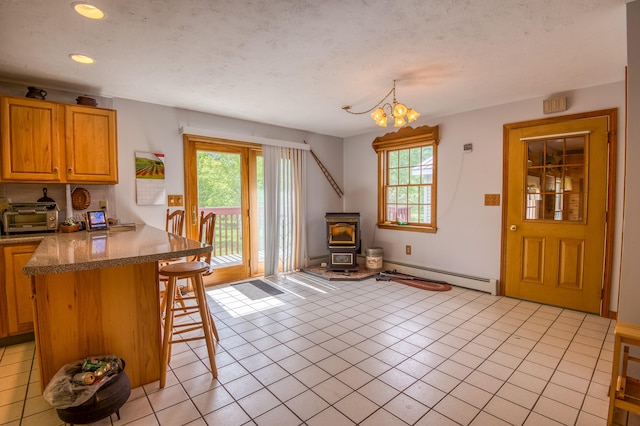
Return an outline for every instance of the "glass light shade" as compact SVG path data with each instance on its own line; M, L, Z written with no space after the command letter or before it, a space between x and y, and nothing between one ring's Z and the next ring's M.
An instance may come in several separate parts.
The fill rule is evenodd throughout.
M382 107L378 108L370 115L376 124L382 127L386 127L387 125L387 116L383 109Z
M96 61L94 59L86 55L80 54L70 54L69 57L73 60L79 63L86 64L92 64Z
M420 114L413 109L412 108L408 110L406 114L408 122L410 123L416 120L420 115Z
M404 117L400 116L396 116L395 119L394 126L397 127L401 127L405 125L406 123Z
M383 109L381 108L377 108L376 110L372 112L370 116L374 121L378 121L380 118L384 116L386 119L386 115Z
M392 115L397 118L402 116L406 114L407 112L407 108L404 104L400 103L395 103L394 106Z
M103 19L105 15L104 12L95 6L87 3L81 2L77 2L72 5L75 11L79 14L87 18L97 20Z
M382 127L386 127L387 125L387 118L386 114L383 114L382 116L375 120L376 124Z

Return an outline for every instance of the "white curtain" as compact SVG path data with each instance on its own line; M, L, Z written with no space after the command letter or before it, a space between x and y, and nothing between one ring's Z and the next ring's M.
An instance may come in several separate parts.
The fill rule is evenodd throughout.
M306 266L307 257L306 240L306 200L305 196L307 151L293 148L267 145L263 145L264 170L265 222L265 252L264 275L268 276L295 271Z

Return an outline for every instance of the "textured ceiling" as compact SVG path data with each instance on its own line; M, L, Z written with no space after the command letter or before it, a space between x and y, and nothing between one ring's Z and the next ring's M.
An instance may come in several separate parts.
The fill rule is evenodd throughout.
M340 107L350 104L355 112L368 110L387 93L397 78L397 99L421 113L420 123L431 124L429 118L535 97L544 97L570 90L623 80L626 61L626 0L224 0L97 0L92 2L107 13L102 21L90 21L74 13L71 0L0 0L0 80L11 82L149 102L343 137L377 130L369 115L348 115ZM95 65L75 65L67 55L76 51L96 57Z

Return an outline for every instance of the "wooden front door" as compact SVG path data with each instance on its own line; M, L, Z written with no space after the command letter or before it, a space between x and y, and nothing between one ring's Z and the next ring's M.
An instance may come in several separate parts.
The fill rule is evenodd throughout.
M610 124L616 120L615 109L598 114L574 116L505 126L505 191L502 280L504 295L592 313L601 313L603 294L609 292L610 245L612 220L606 221L611 216L613 172L610 160L615 150L615 144L610 144Z

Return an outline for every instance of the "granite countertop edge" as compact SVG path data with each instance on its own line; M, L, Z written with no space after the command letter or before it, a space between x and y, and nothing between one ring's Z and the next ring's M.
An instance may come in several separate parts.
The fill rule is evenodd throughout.
M170 258L177 258L201 254L205 254L212 247L206 246L201 248L178 251L169 253L156 254L152 255L141 255L134 257L87 261L80 263L52 265L48 266L25 266L22 271L26 275L42 275L81 271L136 264L161 261Z
M45 234L43 233L39 234L17 235L6 235L0 236L0 245L22 244L33 243L38 243L48 236L54 235L50 233Z
M64 234L54 233L0 238L0 245L38 243L38 247L31 258L22 269L22 273L26 275L43 275L90 270L153 262L164 260L207 254L212 250L212 246L172 234L160 229L147 225L141 225L130 231L119 231L114 234L109 233L104 244L109 244L109 238L115 238L114 243L117 247L103 257L90 258L87 251L91 249L89 240L93 235L87 235L85 231ZM74 256L68 258L62 255L67 250L76 251ZM46 252L53 247L53 256ZM127 249L118 250L118 245ZM171 239L171 243L167 244L167 238Z

